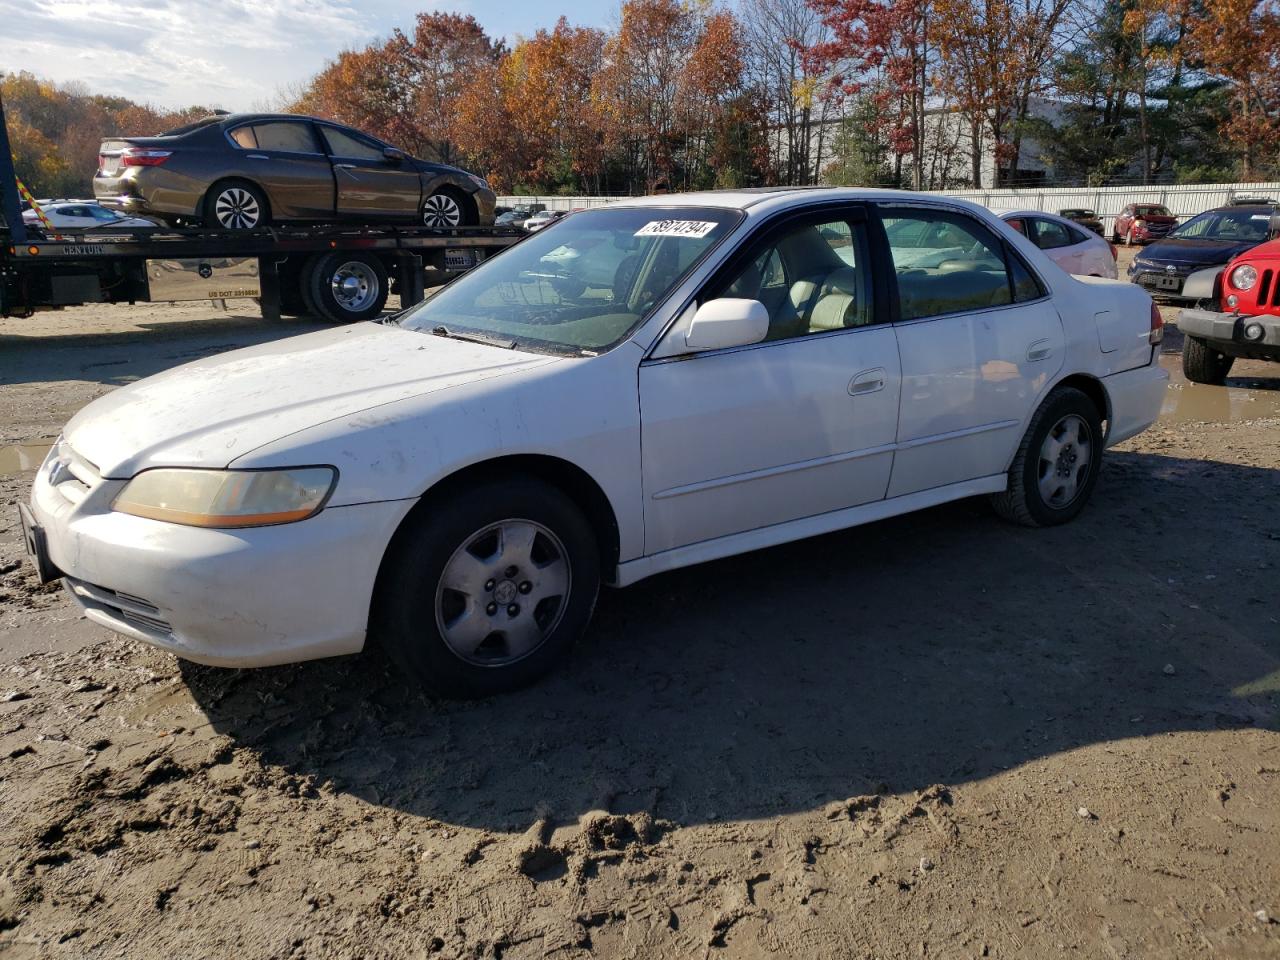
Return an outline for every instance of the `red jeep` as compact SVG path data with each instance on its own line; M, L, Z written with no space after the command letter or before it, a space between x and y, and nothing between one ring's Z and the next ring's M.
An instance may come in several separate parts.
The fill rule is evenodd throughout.
M1280 361L1280 238L1280 211L1271 216L1270 229L1271 240L1236 256L1223 268L1212 268L1191 273L1184 287L1184 296L1198 299L1198 305L1219 306L1219 310L1185 309L1180 312L1177 324L1185 339L1182 356L1184 374L1192 382L1222 385L1236 357Z
M1137 243L1145 243L1163 238L1177 225L1178 221L1165 206L1158 204L1140 203L1126 205L1113 223L1112 242L1118 244L1123 240L1128 246Z

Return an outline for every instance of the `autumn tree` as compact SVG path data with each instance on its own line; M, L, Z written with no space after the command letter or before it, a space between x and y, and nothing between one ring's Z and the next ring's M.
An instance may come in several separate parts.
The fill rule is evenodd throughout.
M1221 132L1239 154L1241 179L1250 180L1265 172L1280 170L1280 10L1276 0L1202 0L1202 14L1191 25L1187 39L1190 50L1210 75L1222 78L1229 86L1232 103L1231 115Z
M804 50L808 69L817 74L830 74L825 94L838 102L853 97L865 98L873 105L878 126L894 158L895 170L900 172L903 158L910 157L910 184L918 190L924 187L926 104L935 87L932 74L934 41L931 36L932 0L808 0L830 31L830 38Z
M453 129L461 99L477 80L494 72L504 52L501 43L491 40L473 16L435 12L418 14L411 35L396 29L389 39L371 44L363 50L343 52L318 73L288 109L322 116L364 129L417 155L452 163L460 160Z
M745 75L747 84L764 114L776 170L773 174L780 183L801 185L816 182L816 176L823 166L829 144L828 130L839 111L832 98L824 96L829 76L805 55L810 48L829 40L829 28L806 0L744 0L740 7L745 55Z

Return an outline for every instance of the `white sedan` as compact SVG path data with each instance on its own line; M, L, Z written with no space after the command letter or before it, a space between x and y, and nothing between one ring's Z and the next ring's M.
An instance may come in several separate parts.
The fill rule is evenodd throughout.
M479 266L394 322L357 324L198 360L102 396L75 416L39 471L22 523L43 578L59 578L93 621L195 661L240 667L357 652L374 637L431 693L474 697L511 689L539 677L586 629L601 583L622 587L654 574L969 497L987 495L1005 518L1032 527L1071 521L1090 500L1105 447L1144 431L1158 416L1167 376L1157 363L1162 320L1136 285L1069 275L991 213L963 201L887 191L778 189L633 199L569 216ZM545 259L567 246L612 268L574 267L583 284L566 293Z
M1092 276L1114 279L1118 277L1116 248L1104 238L1083 228L1064 217L1038 211L1001 212L1001 219L1028 238L1067 273L1082 276Z
M93 201L77 200L36 200L37 204L51 226L57 229L75 230L94 229L155 229L158 225L153 221L135 217L127 217L106 208ZM42 228L43 224L35 210L29 209L23 212L24 224L28 227Z

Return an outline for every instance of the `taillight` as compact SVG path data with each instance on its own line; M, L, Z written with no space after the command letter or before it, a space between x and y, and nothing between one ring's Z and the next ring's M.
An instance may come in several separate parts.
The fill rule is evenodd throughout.
M1118 260L1118 252L1117 248L1114 244L1109 241L1104 241L1108 243L1107 244L1113 257L1113 260Z
M157 166L162 164L171 156L172 151L149 149L133 147L123 149L121 156L122 165L127 167L142 166Z
M1150 331L1148 336L1148 340L1151 345L1157 345L1162 343L1164 332L1164 321L1159 307L1152 301L1150 316Z

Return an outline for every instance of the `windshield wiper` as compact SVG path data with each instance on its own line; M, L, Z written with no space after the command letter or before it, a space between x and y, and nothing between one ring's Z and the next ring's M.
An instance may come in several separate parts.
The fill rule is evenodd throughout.
M515 349L516 341L478 333L455 331L450 331L445 325L435 325L431 331L433 335L507 349Z

